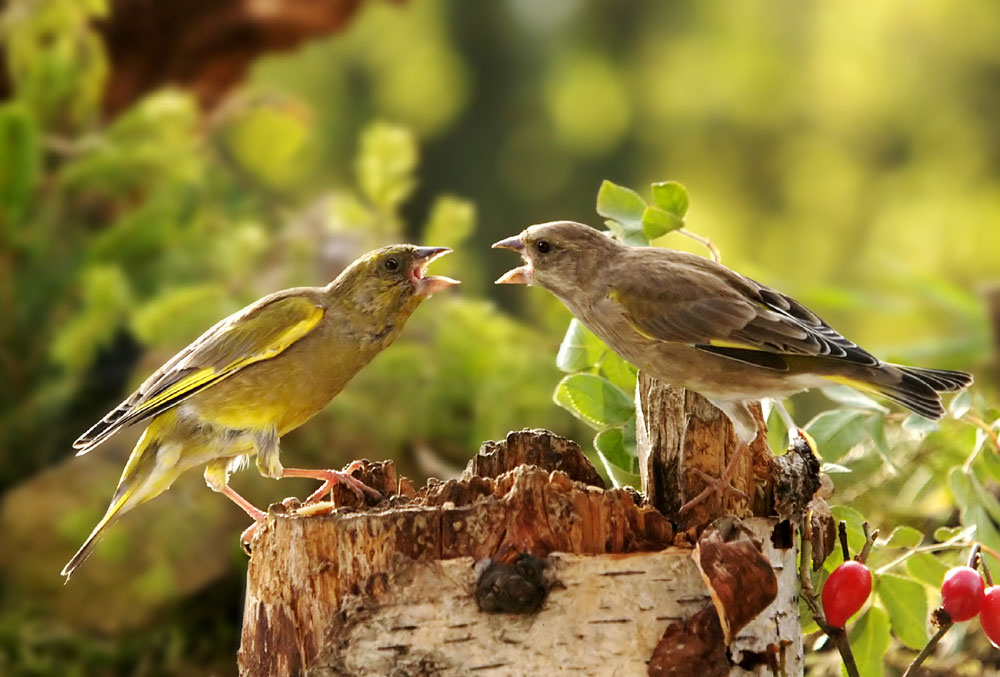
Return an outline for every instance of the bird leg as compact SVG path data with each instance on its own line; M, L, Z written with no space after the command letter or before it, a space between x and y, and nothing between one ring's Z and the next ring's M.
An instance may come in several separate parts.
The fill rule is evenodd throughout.
M330 492L335 484L340 483L344 484L353 491L358 498L364 501L365 493L378 500L382 500L382 494L351 475L352 472L364 466L362 461L355 461L340 471L329 469L306 469L284 468L282 477L301 477L322 480L323 484L303 502L307 504L317 502Z
M749 501L749 495L732 485L731 481L736 471L739 461L748 445L741 441L737 446L730 461L722 475L718 478L714 478L698 468L693 468L689 471L700 477L708 486L696 496L680 507L679 514L684 514L709 497L713 494L717 494L721 497L727 491L734 493L744 499Z
M220 492L229 498L247 513L254 521L250 526L241 533L240 540L241 546L248 555L250 551L249 545L252 538L259 526L267 516L267 513L257 508L228 485L225 485Z

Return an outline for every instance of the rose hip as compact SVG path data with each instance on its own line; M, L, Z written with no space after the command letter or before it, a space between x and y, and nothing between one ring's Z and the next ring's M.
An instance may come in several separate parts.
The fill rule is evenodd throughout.
M980 621L983 629L987 636L994 645L1000 648L1000 586L993 586L986 589L985 594L980 611Z
M845 562L835 569L824 585L822 592L822 603L827 622L832 626L842 628L850 617L860 610L868 598L872 588L872 574L864 564L853 560Z
M959 566L949 570L945 575L941 590L942 605L953 621L965 621L974 617L979 613L985 597L985 584L981 575L974 569L967 566Z

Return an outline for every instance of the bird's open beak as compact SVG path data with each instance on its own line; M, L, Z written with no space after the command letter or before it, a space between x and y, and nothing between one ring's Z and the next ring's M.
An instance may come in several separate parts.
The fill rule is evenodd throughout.
M533 278L533 272L530 261L524 257L525 245L520 234L497 242L492 245L493 249L500 248L509 249L522 254L522 258L526 261L525 265L512 269L495 281L495 284L518 284L531 285Z
M414 253L414 264L411 272L411 276L415 285L417 294L426 298L437 292L452 286L460 284L461 282L445 276L425 276L425 270L432 261L452 251L449 247L417 247Z

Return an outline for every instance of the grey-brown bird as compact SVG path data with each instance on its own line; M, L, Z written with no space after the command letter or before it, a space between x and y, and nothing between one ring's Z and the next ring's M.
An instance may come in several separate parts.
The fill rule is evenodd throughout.
M624 359L663 382L700 393L729 417L744 448L757 437L757 425L746 403L753 400L784 397L806 389L838 383L879 394L927 418L940 419L945 413L939 393L962 390L973 382L966 372L917 368L883 362L837 332L814 313L790 297L705 258L671 249L628 246L587 225L566 220L530 226L518 235L493 244L520 253L526 264L507 272L496 283L538 285L557 296L581 322ZM726 475L731 473L739 454L735 454Z

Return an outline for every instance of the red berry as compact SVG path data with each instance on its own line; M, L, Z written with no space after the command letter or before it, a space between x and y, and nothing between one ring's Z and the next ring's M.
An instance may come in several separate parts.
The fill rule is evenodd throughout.
M822 603L827 622L832 626L842 628L850 617L862 608L869 596L872 588L872 575L868 568L862 563L850 560L837 567L827 580L822 591Z
M950 569L945 575L941 590L942 600L942 605L953 621L965 621L971 619L979 613L984 599L985 584L979 572L967 566L961 566Z
M1000 587L993 586L986 589L985 594L980 611L980 621L983 629L987 636L994 645L1000 648Z

